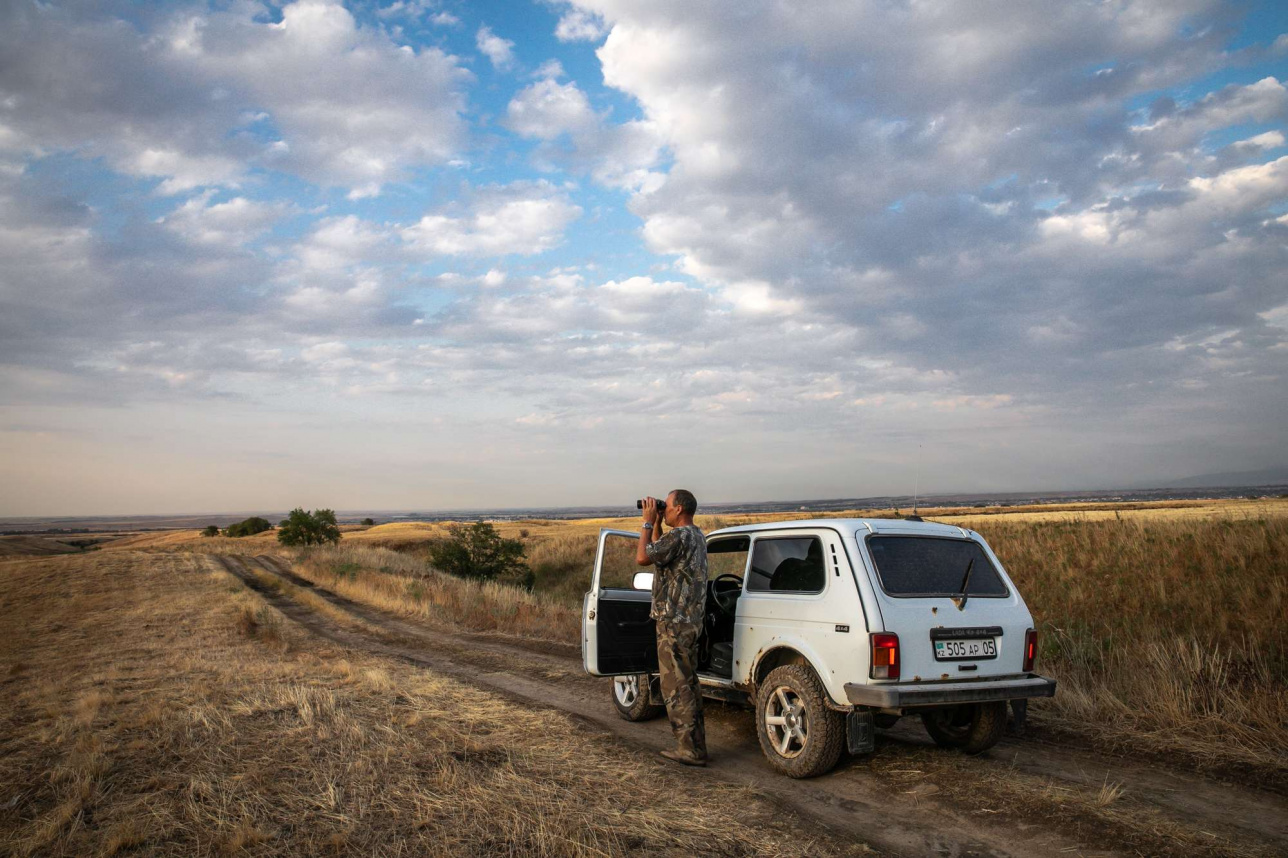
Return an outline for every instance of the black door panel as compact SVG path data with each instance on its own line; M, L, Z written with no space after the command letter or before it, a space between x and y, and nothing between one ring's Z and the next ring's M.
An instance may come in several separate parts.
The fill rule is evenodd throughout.
M649 616L652 595L647 591L612 589L602 589L598 599L598 614L595 620L598 652L598 669L601 674L616 675L657 672L658 666L655 624Z

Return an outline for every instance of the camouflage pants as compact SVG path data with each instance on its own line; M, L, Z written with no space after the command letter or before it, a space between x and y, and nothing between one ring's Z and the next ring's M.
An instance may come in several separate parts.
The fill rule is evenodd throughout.
M669 718L678 746L681 751L705 758L707 754L700 688L696 671L699 626L687 623L673 623L659 620L656 624L659 662L660 685Z

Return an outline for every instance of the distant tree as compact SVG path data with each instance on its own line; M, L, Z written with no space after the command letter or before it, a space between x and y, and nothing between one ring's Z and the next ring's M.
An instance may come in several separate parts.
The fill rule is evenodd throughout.
M289 546L298 546L321 545L327 543L337 543L341 538L334 511L329 509L319 509L310 513L300 508L295 508L280 525L277 536L280 543Z
M373 518L368 517L361 520L361 525L366 526L374 526L375 522Z
M220 529L215 525L207 525L202 531L202 537L214 537L220 535Z
M271 523L267 520L261 517L252 517L237 523L229 525L226 532L229 537L241 537L254 535L272 529Z
M448 527L449 537L431 544L429 551L431 565L444 572L462 577L488 580L505 576L520 576L529 571L524 559L524 547L522 541L503 538L490 523L478 522L471 524L456 524Z

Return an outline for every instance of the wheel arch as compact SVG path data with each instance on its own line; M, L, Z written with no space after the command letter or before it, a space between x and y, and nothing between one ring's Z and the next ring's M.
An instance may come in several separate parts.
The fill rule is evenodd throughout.
M831 692L827 678L820 669L821 659L803 641L781 640L773 643L758 655L751 672L752 681L750 691L753 701L761 684L771 671L783 665L798 664L805 666L817 677L824 690L832 708L846 712L850 707L837 702Z

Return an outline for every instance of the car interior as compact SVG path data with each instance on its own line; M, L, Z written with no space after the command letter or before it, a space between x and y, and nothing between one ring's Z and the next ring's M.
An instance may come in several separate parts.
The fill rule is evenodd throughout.
M699 670L727 678L732 676L732 660L734 624L737 602L742 593L744 575L750 538L745 536L710 541L708 545L708 591L703 633L699 641Z
M757 542L750 566L746 563L751 537L738 536L713 540L708 543L708 591L703 633L699 641L699 671L726 678L732 677L733 638L737 603L743 592L744 574L750 576L748 590L788 593L812 593L822 591L826 570L822 542L816 537L762 539Z

